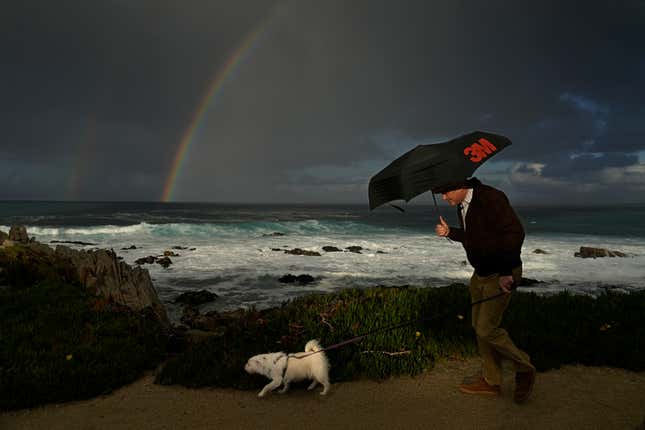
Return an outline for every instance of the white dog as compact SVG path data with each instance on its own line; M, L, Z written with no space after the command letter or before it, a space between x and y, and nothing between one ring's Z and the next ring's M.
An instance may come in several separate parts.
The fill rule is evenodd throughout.
M305 351L293 354L287 354L279 352L255 355L248 360L245 366L245 371L250 374L259 374L270 378L271 382L260 391L258 395L260 397L282 385L284 385L280 393L285 393L289 388L291 382L307 379L314 379L307 390L313 389L319 383L323 385L323 390L320 394L325 395L330 388L329 377L329 363L318 341L310 340L305 347Z

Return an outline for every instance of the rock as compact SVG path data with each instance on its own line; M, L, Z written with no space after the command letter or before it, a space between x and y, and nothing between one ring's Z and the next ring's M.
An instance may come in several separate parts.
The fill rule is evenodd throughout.
M293 255L314 256L321 256L321 254L317 252L313 251L311 251L303 250L299 248L296 248L292 250L285 250L284 253Z
M533 253L538 254L549 254L549 253L543 250L538 248L533 251Z
M11 247L15 245L15 242L11 240L7 239L5 239L0 246L3 248L7 248Z
M169 325L168 318L164 307L161 303L154 288L148 271L137 267L132 267L124 262L118 260L116 254L109 250L96 250L92 251L76 250L60 245L56 247L55 254L57 258L70 264L76 272L79 283L97 294L136 311L143 311L151 308L153 313L164 325Z
M587 258L615 257L626 257L627 255L619 251L611 251L607 249L581 246L579 252L575 252L574 257Z
M156 263L161 265L162 267L167 268L172 264L172 260L169 257L165 256L161 258L157 258Z
M379 250L378 251L377 249L376 254L387 254L386 252Z
M326 252L342 252L342 250L336 247L332 246L324 246L322 249Z
M279 282L284 283L294 283L296 279L296 276L291 274L286 274L288 275L285 275L280 278L279 277Z
M143 257L136 260L135 259L135 263L139 265L146 264L152 264L156 262L157 258L158 257L152 256L146 256L148 257Z
M167 251L164 251L163 256L168 257L172 256L173 257L179 257L180 255L175 253L175 252L169 250L165 250Z
M466 260L462 260L461 263L461 265L466 266L468 265L468 261Z
M285 236L285 233L278 232L274 232L269 234L264 234L261 236L266 237L276 237Z
M196 306L213 301L219 297L215 294L205 290L200 290L198 291L191 291L183 293L178 296L174 299L173 303L182 303L187 305Z
M188 250L188 247L178 246L174 246L170 249L181 250Z
M272 251L283 251L283 249L277 248L271 248Z
M8 239L8 234L2 231L0 231L0 245L2 245L4 241Z
M63 244L73 244L87 246L94 246L98 245L96 243L92 243L79 241L67 241L51 240L50 243Z
M300 274L302 275L298 275L296 281L301 285L306 285L313 282L315 280L313 276L306 274Z
M134 245L129 246L131 247L121 248L121 250L134 250L138 248Z
M291 274L287 274L279 278L279 282L284 283L297 283L301 285L305 285L311 283L315 280L313 276L307 274L303 274L296 276Z
M361 250L363 250L364 249L360 246L352 246L344 248L350 252L357 253L361 254Z
M543 281L541 281L529 278L522 277L520 282L518 286L531 286L539 283L543 283Z
M8 239L19 243L29 243L29 238L27 234L26 228L23 226L12 225L10 229L9 236L8 234Z

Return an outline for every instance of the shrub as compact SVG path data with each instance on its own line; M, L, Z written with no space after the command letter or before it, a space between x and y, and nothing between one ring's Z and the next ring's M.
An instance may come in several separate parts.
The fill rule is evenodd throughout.
M0 289L0 409L13 409L29 407L51 402L60 402L91 397L108 392L136 379L142 371L159 363L165 348L165 338L160 326L152 316L133 313L125 308L112 305L90 294L79 286L57 282L45 282L29 287Z
M267 383L265 378L247 375L242 368L251 355L275 351L295 352L302 350L307 340L314 338L320 339L323 346L329 346L365 333L374 332L362 340L327 352L332 369L331 377L334 382L364 377L379 379L402 374L414 375L433 365L438 358L471 356L477 353L471 324L468 288L459 284L440 288L392 288L348 289L336 294L307 296L295 299L277 308L261 311L251 310L244 313L238 324L230 326L222 335L195 346L184 354L169 361L157 376L156 382L163 384L180 384L193 387L207 386L255 388ZM645 317L645 291L626 294L608 292L597 298L563 293L551 296L539 296L533 293L515 292L501 326L507 327L515 343L530 354L535 365L542 370L570 363L617 366L632 370L645 370L645 337L641 332ZM411 325L387 331L381 330L407 321L415 321Z

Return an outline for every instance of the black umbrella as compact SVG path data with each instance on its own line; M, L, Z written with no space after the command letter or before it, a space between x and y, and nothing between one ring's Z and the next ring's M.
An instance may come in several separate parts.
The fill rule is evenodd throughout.
M507 137L490 133L476 131L443 143L419 145L397 159L371 178L369 185L369 202L371 210L385 203L395 200L403 200L408 201L420 194L430 190L438 191L453 184L460 184L470 177L478 167L511 143Z

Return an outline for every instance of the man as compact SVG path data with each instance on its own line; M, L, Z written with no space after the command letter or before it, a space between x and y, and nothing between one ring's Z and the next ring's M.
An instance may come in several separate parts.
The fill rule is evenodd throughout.
M535 369L526 353L516 347L505 330L499 327L504 312L510 300L513 285L520 282L522 274L521 249L524 238L524 230L505 194L499 190L483 184L475 178L457 183L447 184L432 190L442 194L442 198L452 206L457 206L457 213L461 227L450 227L441 216L435 230L437 235L461 242L466 252L468 260L475 270L470 281L470 294L473 302L493 296L502 292L507 293L493 299L472 306L472 324L476 334L479 352L482 359L482 374L466 380L459 387L460 391L472 394L499 395L502 376L501 365L502 358L512 360L516 369L514 400L519 403L524 402L529 396L534 385Z

